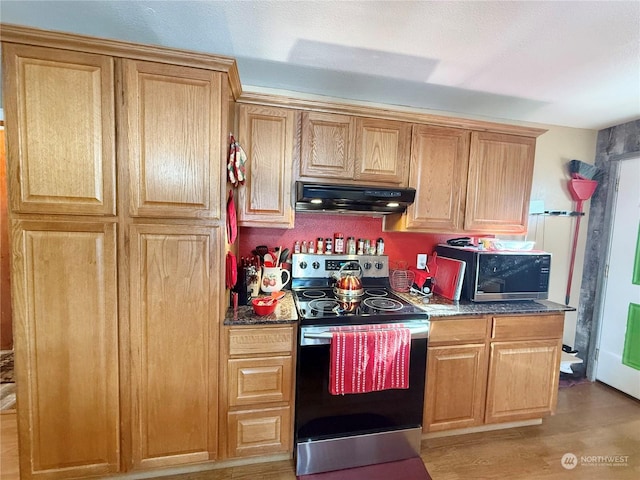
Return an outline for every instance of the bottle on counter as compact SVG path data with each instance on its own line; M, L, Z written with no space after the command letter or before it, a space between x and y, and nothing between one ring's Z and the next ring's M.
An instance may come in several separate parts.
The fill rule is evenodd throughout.
M358 239L357 250L357 255L363 255L364 253L364 239L360 238Z
M316 253L319 254L323 254L324 252L324 241L322 237L318 237L317 239L316 246Z
M377 242L376 243L376 254L379 255L383 255L384 253L384 241L382 238L378 238Z
M308 243L308 253L312 254L315 253L315 240L314 242L313 240Z
M329 255L333 253L333 248L332 244L333 242L332 238L326 238L325 241L324 245L325 253Z
M363 250L362 254L367 255L371 254L370 253L370 241L369 239L365 239L364 242Z
M296 240L294 244L294 253L301 253L301 246L300 241Z
M308 249L307 242L306 240L302 242L301 249L301 253L308 253Z

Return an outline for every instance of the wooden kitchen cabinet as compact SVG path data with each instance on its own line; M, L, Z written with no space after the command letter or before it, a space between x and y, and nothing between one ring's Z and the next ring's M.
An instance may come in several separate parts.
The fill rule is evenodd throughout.
M133 217L194 218L220 218L221 162L222 151L221 116L226 109L223 105L222 89L223 73L204 69L124 59L122 63L124 88L123 124L126 130L126 150L129 172L129 213Z
M428 350L423 431L431 434L439 431L474 428L480 430L487 425L536 419L552 414L556 407L564 314L541 314L537 315L505 315L490 317L476 317L441 319L432 319Z
M3 42L2 49L6 123L7 127L9 198L12 212L19 213L103 215L116 214L115 151L114 59L108 56Z
M471 131L462 129L417 125L413 129L409 186L416 188L416 199L404 215L392 215L385 218L384 227L385 231L419 231L439 233L461 233L520 234L526 232L529 201L533 171L535 144L535 138L515 135Z
M196 462L215 459L217 450L218 342L218 316L221 291L216 272L220 270L222 246L219 241L218 227L175 225L131 225L130 230L130 330L129 334L132 408L131 429L133 449L132 466L137 469Z
M396 186L406 186L408 173L407 166L410 152L411 124L392 120L365 118L359 117L356 121L356 150L354 179L365 184L373 182Z
M354 178L355 141L355 118L348 115L314 112L302 112L302 130L300 176L310 178L325 179L329 178L341 181Z
M289 109L241 104L239 108L239 129L238 140L247 155L245 184L238 189L238 222L240 226L268 227L273 228L293 228L294 223L292 171L297 112Z
M482 424L484 419L487 369L487 335L490 318L485 317L436 320L431 323L431 328L427 359L427 379L426 383L423 428L423 432L432 432L477 426Z
M235 327L225 328L224 362L221 398L224 404L221 422L226 426L225 435L221 436L221 447L227 458L232 458L290 452L293 442L293 420L295 337L295 327L286 325L269 326L262 325L254 327Z
M518 234L526 232L530 196L534 162L535 138L485 132L472 132L471 139L467 193L464 226L466 231L486 231L495 233Z
M119 471L120 433L118 350L118 312L116 238L116 224L106 222L65 222L20 220L13 223L13 260L12 277L16 379L20 389L18 409L21 478L61 479L112 474Z
M61 479L112 476L126 471L217 460L218 448L219 323L225 312L224 268L224 191L230 108L240 91L234 59L39 30L3 24L0 30L3 57L4 103L7 120L10 213L12 237L12 277L16 363L16 373L21 391L18 406L21 478Z
M459 231L463 228L464 208L466 197L466 187L470 134L468 130L420 125L414 125L413 130L411 148L411 161L409 169L409 186L416 188L416 198L414 203L408 207L406 214L406 228L439 232Z
M391 186L406 186L408 169L406 165L409 157L411 130L410 123L381 119L357 117L332 113L302 112L301 142L300 179L319 182L328 180L333 183L376 184Z
M551 315L547 316L516 316L494 317L487 392L486 423L493 423L538 418L555 412L558 389L564 315Z

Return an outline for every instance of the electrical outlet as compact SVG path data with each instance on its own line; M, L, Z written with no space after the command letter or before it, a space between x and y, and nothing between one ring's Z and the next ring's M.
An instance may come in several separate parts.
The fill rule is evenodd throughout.
M417 269L426 269L427 261L427 254L418 254L417 257Z

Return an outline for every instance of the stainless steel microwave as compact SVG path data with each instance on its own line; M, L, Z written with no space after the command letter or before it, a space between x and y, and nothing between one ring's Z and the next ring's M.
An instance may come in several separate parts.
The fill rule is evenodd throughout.
M438 245L436 249L437 255L464 261L466 265L461 295L461 299L477 302L548 299L551 254L537 251L483 251L473 247L458 247L446 245Z

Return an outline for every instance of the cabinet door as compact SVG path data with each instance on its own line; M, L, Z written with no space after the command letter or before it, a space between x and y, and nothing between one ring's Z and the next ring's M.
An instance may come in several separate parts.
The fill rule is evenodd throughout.
M115 136L114 113L114 69L112 57L45 48L3 43L3 68L5 111L8 128L9 198L12 211L24 213L106 215L115 215Z
M355 122L353 117L344 115L310 112L303 112L302 117L301 168L300 174L305 177L328 178L347 180L352 179L354 174L355 138Z
M22 221L15 224L13 234L13 296L17 384L20 388L19 405L20 465L21 478L61 479L105 475L119 471L119 423L117 294L116 261L116 226L111 223L65 223Z
M131 216L199 218L220 218L220 194L222 169L220 165L223 152L221 145L221 115L226 109L222 102L222 73L186 67L129 60L123 60L124 94L125 105L123 110L127 160L129 171L129 208Z
M529 202L534 162L535 138L480 132L473 132L471 138L467 196L464 228L470 231L489 231L493 233L506 233L517 234L526 232Z
M561 339L548 340L509 342L495 342L491 344L490 364L489 369L485 423L507 422L541 417L554 412L557 400L561 345Z
M406 229L432 230L439 232L451 232L461 230L466 194L466 175L468 168L468 160L470 131L457 129L414 125L411 144L411 162L409 172L409 186L416 188L416 201L407 208Z
M215 459L217 441L217 415L218 299L220 294L215 272L221 268L216 227L171 226L163 225L132 225L130 229L130 322L132 424L133 468L148 468Z
M404 186L408 183L408 169L410 149L411 124L402 122L378 119L358 118L356 122L356 140L355 179L364 183L373 182Z
M428 352L424 415L424 431L429 432L477 426L483 424L484 416L487 367L486 348L485 344L472 345L429 347Z
M239 188L239 207L238 218L240 226L247 226L293 228L294 222L294 214L292 206L292 160L294 145L295 111L286 109L247 105L239 105L239 141L248 157L246 168L246 184Z

